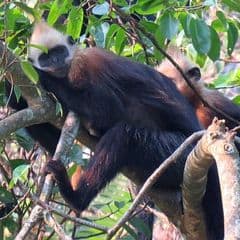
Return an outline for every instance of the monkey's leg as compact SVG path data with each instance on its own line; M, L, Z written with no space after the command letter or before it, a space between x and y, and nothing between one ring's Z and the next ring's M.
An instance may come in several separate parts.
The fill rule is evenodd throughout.
M49 123L40 123L42 124L31 125L33 126L26 127L26 129L30 136L42 146L52 157L54 153L59 139L60 138L61 130L60 130L51 124Z
M84 172L80 178L76 189L74 190L70 182L68 177L67 172L63 164L59 161L50 160L46 167L46 171L52 173L58 185L61 194L67 203L69 203L75 210L80 211L84 210L103 187L115 177L122 167L126 165L127 159L126 161L128 150L128 137L123 124L118 124L118 125L109 130L101 139L96 148L94 156L91 158L87 168Z

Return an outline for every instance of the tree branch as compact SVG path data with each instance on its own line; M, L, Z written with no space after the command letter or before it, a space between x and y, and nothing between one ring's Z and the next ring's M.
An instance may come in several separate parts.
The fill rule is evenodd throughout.
M184 174L183 189L184 221L186 231L189 239L207 239L204 219L201 205L201 201L205 193L206 187L208 170L215 160L217 166L222 196L222 200L224 212L224 223L225 235L230 239L235 239L239 236L240 228L239 222L240 220L239 214L240 204L240 163L239 154L234 144L235 132L226 130L224 120L218 120L215 118L204 135L190 154L186 162Z
M69 112L64 125L62 131L55 153L53 157L55 159L59 159L63 160L64 163L67 158L67 154L70 149L78 131L79 123L79 118L73 112ZM37 205L36 205L31 212L30 216L27 222L25 222L22 228L16 237L16 240L19 240L26 239L26 237L30 232L32 228L32 227L36 225L40 219L42 219L43 208ZM52 191L53 183L54 183L52 175L48 174L45 179L45 181L39 199L42 201L46 202L48 201ZM59 229L58 230L61 232Z
M49 226L53 228L59 237L59 239L64 240L72 240L72 238L70 236L66 235L64 231L58 222L54 219L50 213L45 213L44 216L45 221Z
M106 227L100 225L93 222L88 221L80 218L74 217L70 215L68 215L57 209L56 209L48 204L44 202L39 200L40 199L35 198L34 200L40 205L47 210L52 212L60 216L72 221L76 223L90 227L105 232L106 234L109 229Z
M25 127L42 122L45 122L50 119L54 116L52 113L48 112L46 108L42 108L41 106L37 106L39 107L27 108L25 109L17 112L0 121L0 137L1 139L5 138L11 133L17 130L17 129Z

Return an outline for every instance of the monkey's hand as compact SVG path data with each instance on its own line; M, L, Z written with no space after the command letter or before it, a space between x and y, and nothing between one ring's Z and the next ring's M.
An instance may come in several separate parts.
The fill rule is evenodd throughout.
M46 165L44 171L45 174L52 174L57 182L59 182L59 179L64 178L64 176L67 176L67 172L65 167L63 163L59 160L50 160Z
M68 177L66 169L63 163L59 160L49 160L45 167L45 173L48 174L52 174L59 188L60 192L64 199L73 209L77 211L81 211L82 210L82 206L80 201L79 200L83 194L82 195L82 191L79 196L73 189Z

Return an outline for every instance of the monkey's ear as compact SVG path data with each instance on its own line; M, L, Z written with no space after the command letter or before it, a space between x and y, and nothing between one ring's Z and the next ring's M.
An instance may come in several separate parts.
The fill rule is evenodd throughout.
M199 68L198 67L194 67L192 68L187 71L187 76L189 76L192 80L192 78L196 80L194 81L199 81L201 78L201 73Z

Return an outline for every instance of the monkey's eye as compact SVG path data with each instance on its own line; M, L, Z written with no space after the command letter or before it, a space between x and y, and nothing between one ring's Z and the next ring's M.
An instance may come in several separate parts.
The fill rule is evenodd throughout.
M67 40L70 45L74 45L75 43L74 39L70 36L68 36Z

